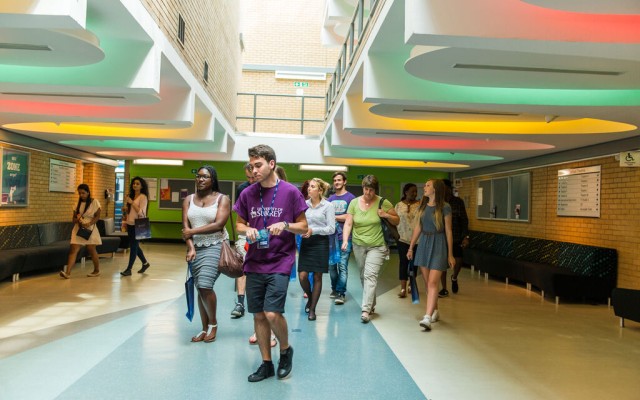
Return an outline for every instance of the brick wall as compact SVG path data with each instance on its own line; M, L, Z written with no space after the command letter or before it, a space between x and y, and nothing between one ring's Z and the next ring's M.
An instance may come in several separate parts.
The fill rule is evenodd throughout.
M243 2L241 28L245 49L242 56L243 64L298 67L335 68L340 48L329 48L322 45L320 33L322 29L325 0L296 1L274 0L269 1L257 0L247 0ZM329 75L326 81L275 79L275 71L262 71L244 70L242 76L240 92L296 95L298 89L302 89L306 96L325 96L331 79ZM302 112L300 98L258 97L256 117L301 118ZM300 122L288 121L257 120L255 132L300 134L301 130ZM322 99L305 99L304 118L324 120L326 100ZM238 116L253 116L253 98L248 96L238 96ZM304 122L304 135L319 135L324 127L324 122ZM237 120L237 129L241 132L253 132L253 120ZM293 87L294 80L308 82L309 86L304 88Z
M221 112L230 124L234 124L236 117L236 95L238 91L240 71L239 10L239 2L223 0L142 0L142 2L153 17L160 28L189 67L194 76L198 79ZM177 39L179 14L184 19L186 24L184 45ZM206 83L203 78L205 60L209 66L209 77Z
M70 221L72 216L72 210L76 206L78 198L77 193L49 192L50 159L54 159L69 162L76 164L76 186L83 182L89 185L93 197L98 199L102 206L102 218L106 215L113 217L113 203L107 204L104 198L104 190L109 188L115 191L115 167L106 166L101 164L84 163L78 160L6 144L1 146L28 152L30 157L28 207L0 207L0 226L49 222Z
M470 221L470 229L484 231L570 242L618 249L618 287L640 289L640 259L637 255L637 250L640 246L640 204L636 199L640 197L640 168L621 168L614 157L604 157L599 159L570 163L538 168L531 170L531 214L530 223L486 220L476 219L477 198L475 194L478 181L490 177L486 176L462 179L462 186L459 190L460 196L465 200ZM556 215L557 199L557 170L601 165L601 209L600 218L560 217Z
M303 88L293 87L293 80L275 79L275 71L244 71L241 88L241 92L275 94L296 95L298 89L302 89L305 96L322 96L322 98L306 98L304 104L304 119L324 120L325 110L325 101L324 97L329 81L306 81L310 86ZM300 119L302 115L301 97L272 97L258 96L257 100L256 117L271 117ZM300 121L294 121L256 120L256 132L283 133L299 134L301 130ZM253 116L254 100L253 96L238 96L238 116ZM304 123L304 135L317 135L321 133L325 122L308 122ZM253 120L239 119L237 123L237 129L241 132L253 132Z
M243 64L261 64L334 68L337 62L339 49L322 46L321 39L325 0L315 0L293 1L287 0L243 0L241 30L243 36L245 49L242 60Z

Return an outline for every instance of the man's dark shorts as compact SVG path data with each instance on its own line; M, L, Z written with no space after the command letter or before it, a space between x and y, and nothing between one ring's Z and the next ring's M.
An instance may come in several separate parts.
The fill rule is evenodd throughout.
M246 295L249 313L272 312L284 313L287 293L290 277L288 274L272 274L246 273Z

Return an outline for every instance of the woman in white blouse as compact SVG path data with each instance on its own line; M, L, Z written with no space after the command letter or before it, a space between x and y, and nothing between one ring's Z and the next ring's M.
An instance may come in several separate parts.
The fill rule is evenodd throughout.
M142 267L137 273L144 273L150 266L140 246L135 234L135 219L146 216L148 205L148 187L146 182L143 178L136 176L131 181L129 193L125 199L126 205L126 227L128 235L130 253L128 265L126 269L119 274L130 277L133 265L137 257L143 262Z
M217 297L213 287L220 274L218 268L222 242L229 239L225 226L230 214L230 201L228 197L219 192L219 184L216 170L211 166L205 165L200 168L196 175L196 193L185 198L182 209L182 219L183 223L182 236L187 245L186 259L194 279L194 284L198 292L198 307L203 329L190 340L193 342L212 342L216 339L217 331Z
M309 198L306 202L309 208L305 212L308 225L308 232L302 236L298 264L299 280L302 288L308 298L305 310L308 314L308 321L316 321L316 308L322 289L322 274L328 272L329 254L329 236L335 232L335 214L334 207L324 197L329 188L329 184L319 178L314 178L309 181L308 192ZM309 278L309 272L313 272L313 290Z

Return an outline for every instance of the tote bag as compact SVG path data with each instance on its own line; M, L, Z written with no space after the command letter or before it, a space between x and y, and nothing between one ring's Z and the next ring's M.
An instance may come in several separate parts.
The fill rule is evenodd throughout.
M142 213L142 217L136 218L134 222L135 232L135 238L138 240L147 239L151 238L150 222L148 218Z

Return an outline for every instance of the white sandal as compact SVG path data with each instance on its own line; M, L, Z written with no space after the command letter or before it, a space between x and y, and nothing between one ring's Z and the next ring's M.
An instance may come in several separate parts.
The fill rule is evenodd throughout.
M198 334L191 338L191 342L200 342L204 340L204 336L206 336L206 332L204 331L200 331Z
M215 325L209 324L208 327L206 334L206 335L203 339L204 342L206 343L210 343L216 340L216 336L212 336L214 337L212 338L207 339L215 327L216 329L218 325L216 323Z

